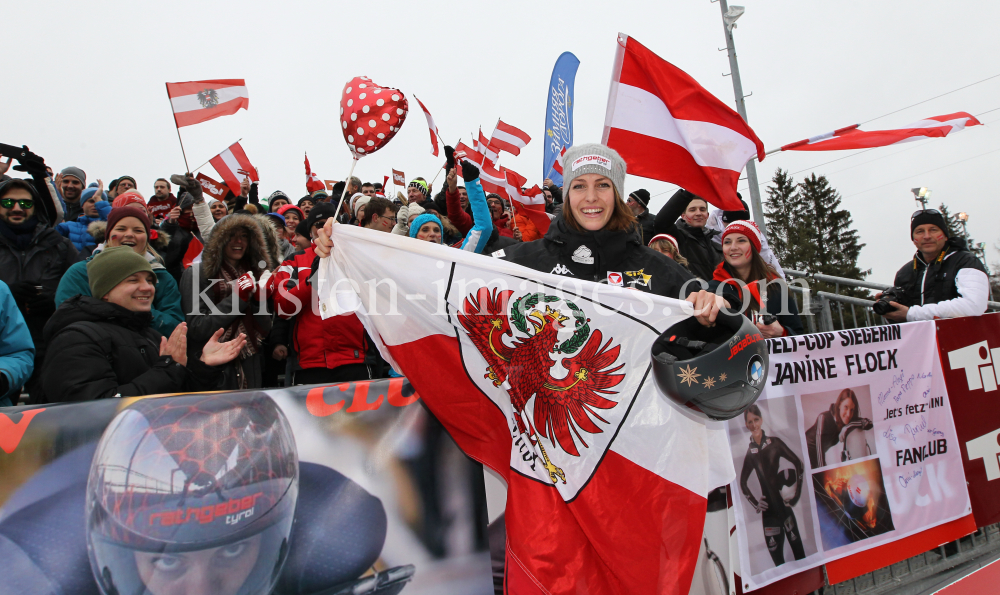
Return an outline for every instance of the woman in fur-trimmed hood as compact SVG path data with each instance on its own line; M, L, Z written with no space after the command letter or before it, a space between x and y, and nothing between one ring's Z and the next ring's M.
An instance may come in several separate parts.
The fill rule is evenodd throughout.
M199 357L204 345L218 329L226 329L219 341L227 341L241 334L246 334L247 342L239 357L224 366L224 389L248 389L262 387L263 358L261 348L272 327L265 291L258 286L263 273L274 269L277 264L264 236L261 224L252 215L232 214L217 222L203 251L201 262L192 264L183 274L180 284L183 308L188 326L188 351L191 357Z

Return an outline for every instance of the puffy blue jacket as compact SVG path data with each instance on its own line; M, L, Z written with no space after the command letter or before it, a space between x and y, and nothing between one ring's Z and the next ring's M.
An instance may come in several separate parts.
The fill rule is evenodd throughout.
M473 226L466 235L461 245L462 250L473 252L481 254L489 241L493 230L493 222L482 186L478 177L472 181L466 180L465 185L473 216Z
M9 406L16 402L21 387L31 375L34 367L35 350L28 327L6 283L0 281L0 373L6 377L8 390L0 395L0 406Z
M82 253L89 253L97 245L97 241L88 231L88 226L92 223L98 221L106 221L112 207L111 203L104 200L95 202L98 212L98 217L89 217L82 215L74 221L59 223L56 227L57 231L65 237L69 238L77 249Z

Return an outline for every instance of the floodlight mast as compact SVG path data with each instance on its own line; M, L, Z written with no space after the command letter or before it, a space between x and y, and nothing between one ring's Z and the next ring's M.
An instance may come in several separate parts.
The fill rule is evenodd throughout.
M911 191L914 195L915 199L921 203L921 209L926 210L926 205L928 200L931 193L930 189L923 187L918 188L912 188Z
M745 12L745 8L741 6L728 7L727 0L719 0L726 40L737 109L740 116L748 123L741 80L739 72L732 31L738 18ZM767 236L764 216L755 164L755 158L751 158L746 165L748 182L754 221L765 237Z

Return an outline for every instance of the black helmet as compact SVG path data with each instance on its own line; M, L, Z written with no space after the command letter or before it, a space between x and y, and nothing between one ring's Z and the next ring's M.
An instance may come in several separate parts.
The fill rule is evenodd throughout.
M758 329L745 316L720 313L714 327L704 327L692 316L666 330L654 343L651 351L654 378L660 392L675 402L713 420L727 420L736 417L754 403L763 389L767 375L768 358L766 346Z
M93 572L103 595L163 592L167 587L189 593L210 591L235 595L264 595L270 593L285 562L297 499L299 472L296 445L286 417L267 395L219 394L212 395L140 400L114 417L98 444L89 474L86 503L88 551Z

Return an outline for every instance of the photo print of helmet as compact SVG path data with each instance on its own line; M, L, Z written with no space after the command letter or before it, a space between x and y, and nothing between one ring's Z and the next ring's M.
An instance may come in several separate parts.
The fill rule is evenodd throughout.
M86 502L88 554L96 581L104 595L264 595L272 591L286 560L299 490L299 464L296 446L288 421L270 396L231 394L141 400L120 412L108 426L98 445L88 477Z
M704 327L692 316L666 329L654 343L651 350L653 375L660 392L677 404L687 408L701 416L716 420L729 420L741 414L756 401L764 387L767 376L768 362L767 348L762 335L750 319L742 315L729 315L721 311L713 327Z

